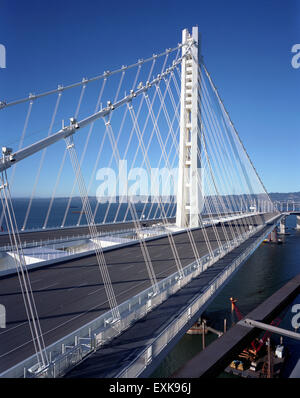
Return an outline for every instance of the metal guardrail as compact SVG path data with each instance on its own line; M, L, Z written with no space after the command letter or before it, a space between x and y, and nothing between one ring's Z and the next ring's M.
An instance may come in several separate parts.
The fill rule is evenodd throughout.
M58 244L66 241L70 242L75 241L81 239L90 239L92 235L88 234L80 234L76 235L72 235L55 239L42 240L29 242L22 242L22 249L37 247L48 246L54 244ZM245 213L239 216L229 217L231 216L224 217L220 219L216 219L214 222L210 221L205 222L205 227L210 226L218 222L227 222L236 219L244 218L245 217L258 215L261 213ZM109 231L100 231L97 233L97 237L110 236L126 233L136 232L136 228L129 228L125 229L121 229ZM16 246L7 245L3 246L0 246L0 251L12 251L16 250ZM23 232L25 233L43 231L44 233L45 229L40 229L31 228ZM157 218L155 219L139 220L145 222L152 222L154 221L161 222L162 219ZM64 228L64 230L69 228L80 227L89 227L86 225L82 225L78 226L69 226ZM57 227L51 227L46 229L50 231L60 229ZM108 223L101 225L103 226L116 225L116 223ZM144 228L149 228L154 227L151 225ZM99 224L95 225L99 227Z
M21 230L19 231L20 235L27 234L25 233L41 232L50 231L61 230L65 230L77 228L89 228L88 224L83 224L79 225L75 224L77 225L68 225L63 227L61 226L56 226L44 228L39 227L41 226L28 228L25 230ZM123 222L125 221L118 221L116 222L96 223L95 226L98 227L103 227L121 225L125 223ZM143 223L144 222L150 223L153 222L162 222L164 218L160 217L162 218L149 218L145 219L139 218L139 221ZM173 217L167 217L167 220L171 220L176 219ZM126 223L134 223L131 219L125 222ZM3 231L0 235L0 236L4 234L4 235L8 233ZM108 233L112 231L110 231L103 231L103 233ZM123 232L123 229L118 230Z
M82 239L91 239L91 235L89 234L85 234L81 235L79 233L78 235L74 235L63 237L58 238L60 239L52 239L28 242L24 241L23 243L22 241L22 247L23 249L36 247L48 246L54 244L59 244L65 242L70 242ZM111 231L103 231L98 233L96 237L113 236L119 234L135 232L135 228L130 228L126 229L123 229ZM16 246L6 245L0 247L0 252L3 251L7 252L8 251L12 251L16 250Z
M51 261L62 260L67 260L75 256L83 256L92 253L101 244L102 249L105 250L116 247L117 245L132 244L136 243L138 240L138 236L135 229L130 229L115 230L112 234L103 233L91 238L90 235L83 235L68 237L53 241L49 240L45 241L40 245L41 242L32 242L29 244L24 244L23 246L26 265L30 267L47 265ZM166 231L156 227L149 232L146 240L155 239L158 237L166 235ZM5 253L13 258L16 258L19 262L19 256L13 247L8 246L6 247L0 248L0 258L2 253ZM1 271L16 270L15 263L0 265L0 275ZM110 241L109 245L105 244L106 241ZM146 228L146 233L150 228ZM78 243L73 245L72 242ZM144 229L141 230L143 233Z
M244 253L235 260L223 271L221 275L216 276L211 282L202 295L194 299L187 309L186 309L169 325L159 334L153 343L146 347L135 359L116 375L117 378L135 378L139 376L154 358L158 356L165 347L171 341L193 316L197 314L204 305L213 295L217 290L228 278L255 250L265 237L275 226L271 226L263 236L259 238L252 244L247 249Z

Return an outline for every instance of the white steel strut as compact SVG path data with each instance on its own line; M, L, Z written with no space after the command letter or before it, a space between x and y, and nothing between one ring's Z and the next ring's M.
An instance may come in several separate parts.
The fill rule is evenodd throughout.
M177 206L176 221L177 227L198 227L200 223L199 216L201 212L203 202L201 188L202 184L201 177L201 170L200 157L198 156L201 138L200 135L200 118L199 93L198 74L199 56L198 52L199 46L199 40L198 27L193 27L191 36L187 29L183 30L182 35L182 43L189 42L192 44L188 55L182 57L181 82L181 97L180 130L179 162L178 179ZM183 53L186 50L182 48Z
M130 103L134 98L146 92L150 88L170 74L183 59L183 57L181 57L170 66L166 71L159 75L151 81L145 82L147 83L136 91L132 90L129 95L125 96L120 100L114 103L108 102L107 107L106 107L86 118L78 122L75 118L71 118L70 126L64 127L54 134L39 141L25 148L13 153L11 149L7 150L8 155L2 158L0 164L0 173L19 161L24 159L61 140L65 139L76 132L78 130L87 126L98 119L108 116L112 111L122 106L122 105Z

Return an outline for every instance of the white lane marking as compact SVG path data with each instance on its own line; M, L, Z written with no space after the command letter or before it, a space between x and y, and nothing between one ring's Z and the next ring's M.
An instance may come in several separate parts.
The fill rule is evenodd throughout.
M2 334L9 332L14 329L19 328L17 327L23 326L29 322L24 322L20 324L15 326L8 329L4 329L0 334L0 335L4 335Z
M67 289L69 291L73 290L79 287L87 285L87 283L85 282L81 284L71 288Z
M54 282L56 283L53 283L49 285L41 287L40 290L46 289L50 287L54 286L58 284L58 282Z
M104 287L103 287L101 288L100 288L94 291L89 293L88 295L91 295L99 291L104 289Z
M133 264L131 265L130 265L126 267L123 268L123 270L126 270L131 268L135 266L137 264Z

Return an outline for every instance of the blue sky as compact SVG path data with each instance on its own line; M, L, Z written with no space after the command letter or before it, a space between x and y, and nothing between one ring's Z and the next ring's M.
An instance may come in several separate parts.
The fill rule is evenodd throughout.
M84 76L90 77L146 57L174 46L181 41L181 30L198 24L202 37L202 51L205 61L228 111L251 158L268 191L273 192L300 191L300 171L299 104L300 69L293 69L291 63L292 56L291 49L295 43L300 43L300 0L262 0L258 1L218 0L205 1L192 0L187 3L178 0L124 1L56 1L3 1L1 3L0 26L0 43L5 45L7 53L7 68L0 70L0 98L7 101L26 96L31 92L40 92L57 87L58 83L67 84L79 81ZM4 129L0 129L0 146L12 141L6 124Z

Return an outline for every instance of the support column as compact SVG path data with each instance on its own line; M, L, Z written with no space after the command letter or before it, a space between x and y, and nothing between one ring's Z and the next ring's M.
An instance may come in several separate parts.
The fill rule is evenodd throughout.
M297 222L296 225L296 229L299 230L300 230L300 215L297 215L296 218Z
M279 228L280 228L279 230L280 234L285 234L286 230L286 217L283 217L280 222Z
M268 241L274 243L278 243L277 227L275 227L273 231L269 234L268 239Z
M200 100L199 73L198 69L199 63L199 40L198 27L193 27L191 36L187 29L183 30L182 35L182 43L193 42L190 54L182 60L181 83L180 139L179 152L178 188L177 192L177 203L176 224L180 227L198 227L200 224L199 216L203 207L203 202L202 181L200 155L201 147L200 124ZM183 46L182 51L184 56L187 47Z

